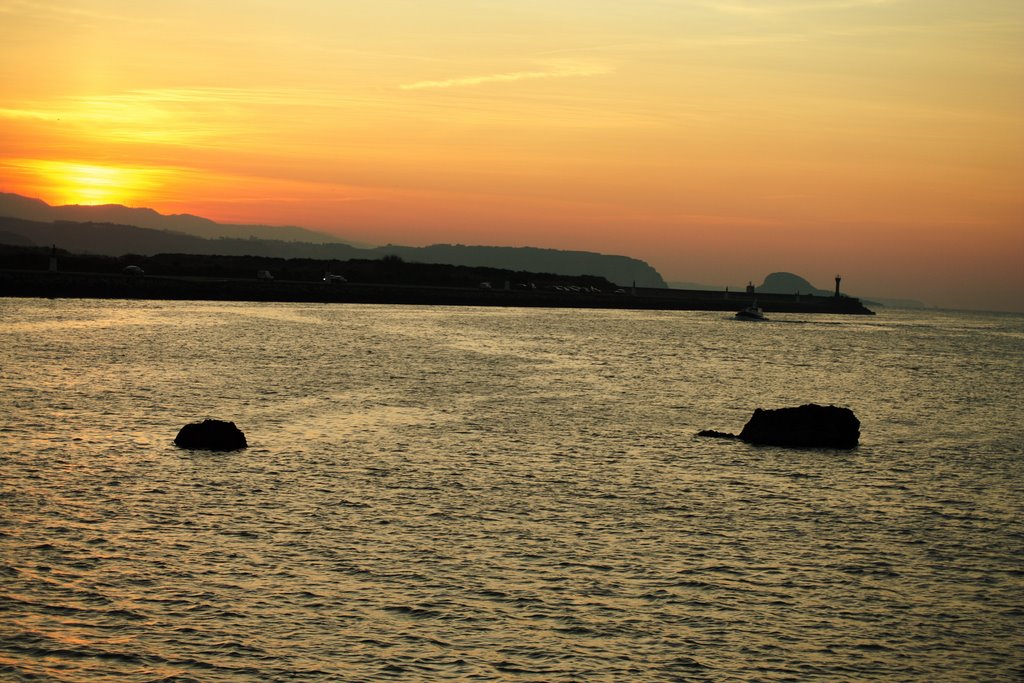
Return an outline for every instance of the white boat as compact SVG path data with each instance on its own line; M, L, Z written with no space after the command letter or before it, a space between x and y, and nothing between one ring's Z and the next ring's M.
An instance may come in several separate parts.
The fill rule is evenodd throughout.
M738 319L747 320L768 320L764 315L763 310L759 307L758 307L756 301L749 306L736 313L735 317Z

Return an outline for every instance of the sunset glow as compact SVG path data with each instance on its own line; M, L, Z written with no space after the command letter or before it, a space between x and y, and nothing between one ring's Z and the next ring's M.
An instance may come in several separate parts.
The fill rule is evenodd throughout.
M49 160L11 160L5 165L12 176L20 177L23 191L29 192L54 204L75 204L90 205L113 204L137 204L151 199L161 184L158 178L166 172L131 168Z
M932 305L993 307L1018 311L1024 298L1024 122L1024 5L1014 0L681 0L611 4L563 0L481 4L458 0L429 3L252 0L243 12L232 3L187 1L170 6L100 0L43 3L0 1L0 189L59 203L119 203L234 222L306 225L363 243L528 245L619 253L647 260L669 280L733 285L789 269L825 287L838 270L859 294L922 299Z

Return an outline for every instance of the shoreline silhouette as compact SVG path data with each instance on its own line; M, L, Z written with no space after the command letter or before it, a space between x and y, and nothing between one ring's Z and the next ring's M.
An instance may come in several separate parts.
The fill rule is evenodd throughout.
M0 269L0 296L11 297L188 300L486 306L523 307L733 311L744 308L756 297L759 306L769 312L874 315L858 299L851 297L749 293L610 286L606 289L556 284L535 287L500 283L479 283L475 286L374 282L332 282L304 280L223 277L153 275L135 272L109 273ZM570 283L575 278L565 277L559 279Z

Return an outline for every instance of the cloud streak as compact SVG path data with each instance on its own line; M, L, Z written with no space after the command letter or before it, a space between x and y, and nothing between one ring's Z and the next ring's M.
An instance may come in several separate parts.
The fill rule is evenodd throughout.
M0 121L57 123L69 130L76 126L84 133L113 140L181 144L223 139L238 133L240 120L252 122L251 110L264 112L276 109L331 109L382 106L380 99L342 96L326 90L290 89L243 89L226 88L186 88L142 89L110 94L59 97L46 101L32 101L12 102L0 109Z
M741 1L713 1L700 3L705 7L724 13L743 15L765 15L846 10L850 10L884 6L897 3L902 0L818 0L772 3L767 3L762 0L755 3L745 3Z
M68 2L42 2L34 0L11 0L0 4L0 14L29 17L46 21L58 21L71 24L80 24L84 22L91 24L133 24L140 25L157 23L156 19L142 18L124 13L104 13L90 9L70 6Z
M398 86L403 90L415 90L460 87L468 87L492 83L511 82L527 80L593 76L611 73L611 69L607 67L594 65L575 65L555 69L531 71L522 71L438 80L425 80Z

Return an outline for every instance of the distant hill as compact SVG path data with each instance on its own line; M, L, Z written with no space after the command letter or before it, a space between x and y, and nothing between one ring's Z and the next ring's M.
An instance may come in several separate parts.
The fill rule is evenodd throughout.
M767 293L790 294L811 294L821 296L829 296L834 294L834 290L825 290L816 288L807 280L797 275L787 272L774 272L767 276L762 284L756 287L756 291Z
M7 231L0 231L0 244L23 246L36 246L32 240L20 234Z
M71 252L115 256L134 254L149 256L161 253L199 254L333 260L378 259L392 255L410 262L496 268L508 270L573 276L590 275L604 278L621 286L627 286L635 282L638 287L665 288L666 284L659 273L647 263L631 257L549 249L452 245L436 245L425 247L388 246L363 249L343 243L315 243L255 238L225 238L209 239L181 232L110 223L60 221L45 222L0 216L0 231L21 244L31 243L42 246L54 244Z
M756 286L757 292L784 294L813 294L821 296L830 296L835 292L815 288L809 281L795 274L786 272L776 272L768 275L762 284ZM720 291L726 289L726 286L689 282L671 282L668 286L678 289L713 291ZM745 291L746 284L739 286L731 285L727 288L734 291Z
M9 193L0 193L0 215L41 222L68 221L83 223L107 223L178 232L211 239L218 238L244 238L254 237L262 239L324 243L347 243L331 234L298 227L237 224L223 224L204 218L188 214L165 215L148 208L131 208L115 204L93 206L83 205L52 206L40 200Z
M411 247L389 246L368 250L375 258L392 253L408 260L424 263L447 264L569 275L592 275L604 277L617 284L624 286L631 285L635 282L638 287L667 288L667 284L657 270L641 260L630 257L582 251L572 251L526 247L506 247L438 244L425 247Z

